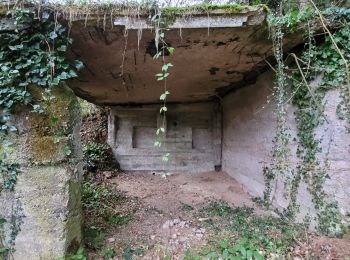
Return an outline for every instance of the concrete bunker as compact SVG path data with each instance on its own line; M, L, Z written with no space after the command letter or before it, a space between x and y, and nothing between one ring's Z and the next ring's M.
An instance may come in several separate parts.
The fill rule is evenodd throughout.
M226 94L248 84L253 83L259 75L268 69L264 59L272 55L271 44L266 37L268 31L265 19L266 13L262 7L250 7L233 13L228 13L224 10L216 10L208 16L201 13L195 13L188 17L174 16L166 36L167 45L176 48L176 55L164 57L174 65L167 87L170 93L167 100L169 108L164 119L159 112L160 97L163 85L155 80L155 75L161 66L161 62L153 59L156 49L154 35L144 18L136 18L126 19L119 16L114 22L115 27L106 29L93 26L85 26L78 21L73 24L72 34L75 41L72 47L72 57L82 60L86 68L81 74L78 80L70 84L77 95L91 102L110 107L108 140L120 165L123 170L150 171L159 171L198 172L222 170L222 100ZM165 119L166 136L161 149L154 147L156 129L162 124ZM171 159L165 163L160 160L165 153L171 153ZM301 41L295 39L290 43L285 44L291 48ZM124 30L128 31L126 36Z
M264 191L263 167L271 161L272 142L276 127L273 103L267 104L267 98L272 92L274 76L266 62L272 58L272 44L268 37L265 10L261 7L248 7L230 14L223 10L215 10L210 15L199 13L188 17L174 16L167 32L167 43L176 49L176 55L165 57L175 65L169 80L169 89L168 109L165 118L159 113L159 98L163 88L154 76L161 66L161 62L153 60L154 33L144 17L128 17L118 16L113 22L113 28L105 24L97 26L93 17L88 21L78 18L72 23L71 34L75 41L70 51L70 56L83 62L85 67L78 79L68 83L76 95L96 104L110 107L108 134L108 141L122 169L130 171L151 171L192 173L223 170L236 179L254 196L261 196ZM77 169L61 170L65 185L51 197L62 196L68 203L52 205L48 214L40 214L47 211L46 206L39 210L38 217L30 223L25 219L24 230L16 246L20 247L24 244L33 247L28 241L31 225L35 225L38 219L48 225L56 225L62 241L51 247L52 255L41 255L48 259L65 254L71 244L77 244L81 241L79 202L79 194L74 194L69 185L76 184L79 179L80 164L76 164ZM316 130L325 137L323 143L329 153L320 155L325 157L330 154L328 171L330 177L326 184L327 193L338 202L342 215L346 218L350 213L348 198L350 183L346 175L350 170L350 138L346 131L345 122L337 119L333 100L340 96L335 90L326 97L330 102L325 108L332 124ZM301 206L300 220L307 214L316 214L309 191L301 185L297 199ZM283 196L283 187L277 178L274 188L272 204L281 208L287 207L288 203ZM155 131L164 121L166 130L164 145L160 148L154 147ZM303 42L301 34L286 37L284 49L289 51ZM293 139L293 149L296 149L297 133L292 115L294 106L290 106L290 122ZM38 167L50 166L57 174L57 161L61 163L60 159L48 160L43 158ZM33 259L46 250L43 243L33 245L38 248L33 254ZM33 168L31 160L25 158L23 165L27 173ZM50 230L40 230L43 241L55 233ZM15 252L21 258L27 255L26 246ZM57 184L44 182L37 189L44 187L48 190ZM170 162L162 162L163 153L171 153ZM24 213L29 213L33 206L29 203L24 206ZM26 194L26 188L22 184L16 192ZM79 158L79 141L74 146ZM27 145L27 140L21 139L18 145ZM22 134L26 134L28 129L24 127ZM39 198L45 198L48 194L41 194ZM55 212L64 212L59 217ZM68 135L75 134L75 128ZM292 157L292 164L298 159ZM58 223L51 224L54 218ZM27 118L19 114L20 119Z
M177 55L164 57L174 65L166 87L170 93L167 102L169 109L164 120L159 112L160 102L159 97L163 91L161 83L157 82L155 76L161 67L161 61L154 60L151 54L150 44L155 44L154 36L144 17L117 17L114 21L114 27L108 28L85 25L79 21L73 22L72 33L75 41L72 47L72 56L83 61L86 68L81 74L78 80L70 84L76 94L91 102L110 107L108 141L122 169L132 171L185 172L189 173L223 170L239 181L253 196L262 196L265 188L265 182L263 170L272 160L273 141L276 129L276 121L273 102L269 103L275 79L270 67L273 62L273 47L270 40L264 7L248 7L234 12L227 12L223 10L214 10L209 16L202 13L194 13L190 16L173 16L166 35L167 44L175 48ZM342 130L335 130L329 123L316 131L326 131L322 144L329 147L328 151L342 149L349 155L349 135L345 134L344 122L338 121L331 105L325 107L334 125L342 125ZM347 215L350 210L346 194L350 194L348 188L330 180L327 185L327 193L339 203L343 217ZM350 167L349 158L335 151L333 157L326 160L329 165L329 176L341 176L342 182L349 182L342 173L349 171ZM288 105L288 120L291 130L292 167L297 167L297 154L298 136L293 105ZM315 211L311 196L307 188L301 185L297 199L302 208L299 221L307 214L314 215ZM288 202L283 197L284 189L277 177L273 191L272 204L282 209L288 207ZM284 51L290 52L303 43L302 34L293 33L284 38ZM166 136L162 148L154 147L155 131L160 124L165 120ZM163 153L171 153L171 159L165 163L161 160ZM334 136L338 136L342 144L334 142ZM334 96L329 98L329 103L334 102ZM342 193L341 197L335 195L336 191ZM327 158L324 152L320 157Z

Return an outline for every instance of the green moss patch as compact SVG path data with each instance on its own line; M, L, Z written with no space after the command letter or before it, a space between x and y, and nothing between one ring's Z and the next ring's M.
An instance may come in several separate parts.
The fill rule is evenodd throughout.
M229 14L246 13L248 12L255 11L258 9L262 9L267 12L269 8L265 5L248 5L230 4L220 5L206 4L202 4L200 5L195 5L183 7L166 7L162 9L165 15L170 15L194 13L206 13L212 11L220 10L224 13Z

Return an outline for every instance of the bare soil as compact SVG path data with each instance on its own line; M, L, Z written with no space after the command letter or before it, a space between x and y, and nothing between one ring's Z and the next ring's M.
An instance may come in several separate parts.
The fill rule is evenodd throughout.
M221 200L227 202L230 206L237 207L247 206L255 209L255 214L269 214L255 205L239 183L223 172L208 172L200 174L174 174L170 176L154 175L146 173L121 173L106 181L128 196L130 209L133 213L131 221L113 230L110 234L114 234L106 238L106 247L114 248L118 256L114 259L163 259L166 255L172 259L182 259L187 248L194 251L206 245L211 233L203 224L205 220L197 211L212 201ZM295 249L295 259L305 259L305 251L312 251L315 259L350 259L350 236L340 239L323 237L311 234L308 245L302 244ZM90 254L90 259L104 259L95 254Z
M208 172L207 173L191 175L183 174L174 174L169 176L159 175L154 175L146 173L122 173L111 179L109 181L117 186L119 191L125 192L128 197L138 198L140 204L138 209L135 213L131 222L117 230L115 235L108 240L112 241L109 246L117 248L119 252L125 251L125 248L129 247L142 252L139 256L133 254L133 259L162 259L166 256L171 256L171 259L181 259L186 249L191 248L191 250L204 246L209 232L203 227L202 223L205 219L200 216L194 216L193 212L215 200L222 200L227 202L232 206L239 207L243 206L254 207L254 204L247 193L243 189L241 185L223 172Z

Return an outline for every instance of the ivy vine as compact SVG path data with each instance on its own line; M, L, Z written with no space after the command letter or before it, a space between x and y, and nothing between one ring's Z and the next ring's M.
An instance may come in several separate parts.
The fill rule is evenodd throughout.
M307 24L307 36L308 42L299 57L292 53L287 58L291 57L296 65L292 74L288 76L292 84L292 102L296 108L295 115L298 133L298 140L297 157L301 160L294 171L290 169L278 159L281 155L288 156L288 141L282 142L283 138L290 139L285 118L283 103L286 104L286 99L281 98L281 92L285 87L281 65L284 64L282 52L275 52L277 63L276 75L277 81L274 93L277 106L277 135L275 145L274 160L271 166L264 169L264 175L266 184L263 203L268 206L272 188L272 183L276 176L275 169L281 169L280 173L285 182L285 187L287 191L286 197L289 201L289 205L283 215L293 220L300 209L296 199L301 181L305 182L311 195L317 213L318 231L327 234L340 235L344 230L342 219L337 203L328 196L324 189L325 182L328 177L328 160L320 161L319 155L322 151L321 144L322 140L316 136L315 129L327 121L324 114L325 96L328 91L334 89L339 89L341 94L341 101L338 105L337 110L338 119L350 121L350 106L347 82L348 71L344 59L349 63L350 59L350 10L346 8L332 7L322 11L322 15L327 16L327 24L337 24L336 30L330 35L326 34L323 43L315 44L314 28L319 18L316 5L307 7L301 11L292 10L285 15L278 17L274 16L269 20L271 27L275 29L272 34L273 42L279 47L280 39L275 37L282 34L281 27L284 33L290 33L299 30L298 26ZM320 77L320 83L310 88L310 82Z

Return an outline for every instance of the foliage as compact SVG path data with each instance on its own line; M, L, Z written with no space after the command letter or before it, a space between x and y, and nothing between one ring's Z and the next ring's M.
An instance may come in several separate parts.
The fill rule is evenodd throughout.
M155 15L150 19L155 28L155 41L157 52L153 57L155 60L161 58L162 62L161 72L155 75L158 81L163 81L163 92L160 96L160 100L162 103L160 110L160 114L163 116L163 120L162 125L158 126L156 133L157 137L154 143L154 146L159 148L162 146L162 142L165 138L166 132L166 114L168 109L166 105L168 96L171 93L168 91L167 80L170 74L169 70L174 65L165 61L165 55L173 55L175 49L167 44L165 40L165 32L167 24L165 19L163 19L161 11L158 10ZM163 154L162 160L166 162L169 160L170 153Z
M9 247L5 245L5 242L2 236L0 234L0 259L2 255L6 255L8 253L10 249ZM7 222L6 219L0 217L0 233L3 228L3 225Z
M5 163L1 163L0 166L0 175L3 179L3 183L4 184L0 185L0 193L2 189L8 190L13 190L14 187L17 181L18 166L17 164Z
M131 248L130 246L126 246L123 251L122 258L126 260L130 260L134 259L134 256L142 256L144 253L144 248L140 247L136 248Z
M85 253L84 247L83 249L82 247L78 249L76 253L65 258L61 258L57 260L87 260L87 256L86 258Z
M177 15L182 14L180 15L195 13L199 12L200 13L207 13L214 10L221 10L227 14L231 14L248 12L254 8L255 7L262 8L266 10L268 10L267 6L262 4L251 5L231 4L211 4L203 3L203 4L184 6L186 7L172 7L174 6L166 7L162 8L161 10L164 14L164 16Z
M83 182L82 197L83 210L85 218L84 229L84 238L86 247L95 251L103 250L100 252L106 260L112 254L112 250L103 249L105 244L105 240L111 229L126 225L132 220L132 210L127 212L121 211L122 205L127 203L124 195L113 190L109 186L101 184L89 182Z
M229 231L229 238L223 239L231 246L238 246L234 248L237 249L243 247L247 251L248 248L253 252L259 252L259 254L267 255L272 253L277 254L286 254L295 243L295 238L301 238L304 227L300 225L290 223L283 219L270 216L258 216L253 213L253 209L245 207L232 208L227 203L220 201L215 201L210 203L207 207L201 209L202 214L208 217L216 219L213 221L208 221L206 225L209 225L218 231L217 237L214 237L214 241L223 241L219 233L223 230ZM214 249L210 249L209 252L216 252L222 255L223 251L217 251L217 245ZM238 254L242 251L234 251L232 248L232 254Z
M49 102L53 99L51 92L52 88L59 85L60 82L77 76L76 71L83 67L79 61L71 62L65 58L65 53L72 41L66 34L66 29L60 24L51 20L49 13L43 12L41 17L38 17L36 12L16 7L8 12L6 16L10 21L14 21L14 30L4 31L0 33L0 138L1 142L0 157L0 173L2 180L2 184L0 184L0 193L2 189L13 190L16 183L19 170L19 165L10 162L8 158L13 142L11 139L17 131L16 127L11 124L11 113L16 105L27 105L32 107L33 112L43 113L45 108L39 104ZM20 225L22 222L22 216L13 213L11 221L11 236L10 241L5 242L10 248L4 251L6 257L13 249L15 238L20 229ZM44 94L40 97L30 91L34 85L42 88ZM64 147L66 154L70 154L71 150ZM3 234L0 234L1 242L5 243L4 239L2 238Z
M113 259L116 255L116 254L113 248L103 248L101 253L101 257L102 255L103 259L108 260Z
M275 48L275 56L277 61L276 74L276 84L274 96L276 102L277 126L277 133L274 145L274 159L270 166L264 168L265 184L264 198L261 202L267 207L270 203L273 181L277 178L284 180L285 196L289 201L289 205L283 214L288 219L294 219L299 210L297 199L298 190L301 182L305 182L311 195L317 214L318 227L321 232L327 234L339 235L343 232L342 219L337 205L326 193L323 187L327 179L328 163L328 156L327 151L322 151L321 146L322 138L315 135L315 129L327 120L324 115L324 98L329 90L340 89L342 99L337 108L337 113L340 119L346 119L350 123L349 108L349 93L347 87L347 66L344 59L350 60L349 30L350 10L345 8L333 7L320 10L314 5L300 10L290 9L283 15L270 14L269 21L272 38ZM305 36L308 41L299 57L293 53L288 56L296 65L296 69L292 70L291 76L285 74L289 69L285 64L282 46L282 39L285 33L290 33L305 28L305 24L308 25ZM285 107L290 99L296 107L295 117L298 129L298 144L297 155L300 161L295 170L288 167L289 159L289 136ZM336 25L337 29L331 34L326 34L323 43L315 45L315 28L319 26L321 18L321 26ZM286 92L287 88L285 81L288 76L292 84L292 97L287 99ZM310 87L310 82L317 79L321 82ZM319 156L321 152L326 155L326 159L321 161Z
M260 260L264 259L263 255L261 254L257 248L246 239L242 239L236 243L230 243L229 241L225 240L220 241L215 251L213 251L207 248L202 249L201 254L205 256L208 259L233 259L231 260L238 259L250 260L251 259Z
M78 100L81 110L82 117L83 119L98 113L99 109L93 104L87 101L80 98L78 98Z
M6 110L11 110L15 104L19 103L32 106L34 110L40 112L40 105L32 103L33 98L28 89L29 85L35 85L50 89L59 84L62 80L66 80L77 76L75 69L80 69L83 65L77 61L73 64L66 59L64 55L72 40L66 36L66 29L61 24L52 22L49 18L49 13L43 13L42 18L35 17L35 13L31 11L22 9L14 9L7 14L15 20L16 29L14 32L2 33L0 36L0 57L1 69L0 74L1 96L0 105Z
M109 155L110 148L107 144L103 143L89 143L83 147L84 158L87 160L96 161L102 161L108 157Z
M84 182L82 190L82 197L83 207L86 212L98 218L102 217L107 219L115 214L112 210L113 206L121 201L125 200L124 195L117 193L113 191L107 186L100 185L88 182Z
M338 107L338 111L349 120L349 94L347 90L346 74L343 60L336 49L329 35L326 35L324 43L315 46L311 40L301 56L302 65L300 70L293 74L294 78L301 81L293 81L292 88L294 95L293 102L298 108L295 114L298 125L298 136L299 140L298 155L302 161L297 170L296 182L303 180L308 183L308 188L312 196L315 207L318 212L319 229L322 233L339 235L343 231L340 214L337 206L335 202L329 202L323 187L325 182L329 177L327 174L327 161L322 163L318 157L318 153L322 151L320 145L323 140L316 136L314 130L320 125L324 124L326 120L323 115L324 105L324 98L328 91L336 88L340 89L342 100ZM345 57L350 61L350 10L341 8L332 13L336 14L338 22L344 23L332 36L335 40L337 45L341 47ZM308 85L302 80L302 76L309 82L315 79L315 75L320 75L320 83L314 88L312 93ZM321 109L317 108L321 105Z

